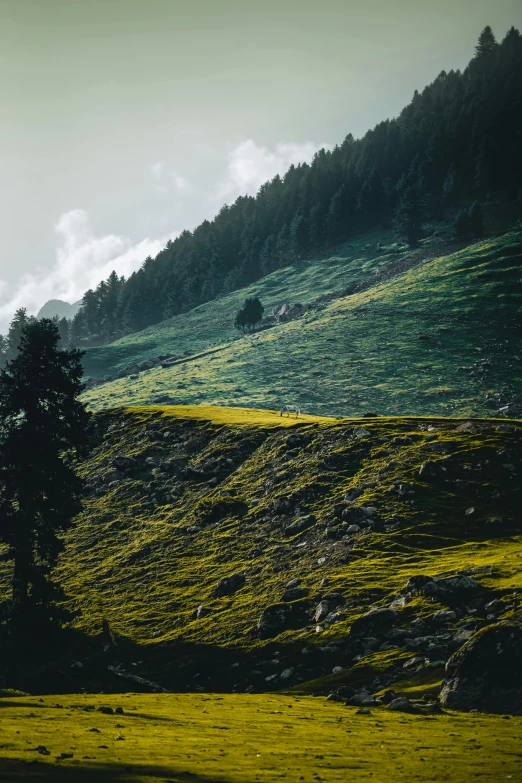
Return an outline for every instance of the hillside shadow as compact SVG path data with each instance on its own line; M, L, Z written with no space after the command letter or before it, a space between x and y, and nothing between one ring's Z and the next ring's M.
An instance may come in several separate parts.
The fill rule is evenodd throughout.
M47 783L94 783L141 783L148 780L161 780L167 783L227 783L227 779L223 777L209 777L186 770L154 765L118 764L99 764L86 762L77 766L69 762L62 764L58 762L52 763L35 760L28 761L17 759L0 759L0 781L9 781L13 783L17 781L43 781Z

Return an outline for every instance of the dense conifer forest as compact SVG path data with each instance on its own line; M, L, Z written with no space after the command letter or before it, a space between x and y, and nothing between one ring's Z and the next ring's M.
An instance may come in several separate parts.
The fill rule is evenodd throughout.
M425 221L457 217L456 237L466 239L466 220L458 210L470 210L471 203L493 197L505 201L518 199L522 181L522 35L513 27L499 44L488 26L481 33L473 58L464 71L444 71L421 92L415 92L411 101L395 119L383 121L357 141L350 133L334 150L319 150L310 164L292 165L283 178L278 175L262 186L256 196L241 196L231 205L225 205L211 222L206 220L192 232L185 231L126 280L113 274L83 296L82 306L72 322L62 319L59 325L63 341L70 346L100 345L144 328L247 285L281 267L333 247L366 230L381 225L393 225L402 241L414 245L423 235Z

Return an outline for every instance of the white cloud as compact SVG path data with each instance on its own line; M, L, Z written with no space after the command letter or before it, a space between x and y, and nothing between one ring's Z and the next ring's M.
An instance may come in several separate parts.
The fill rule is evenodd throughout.
M177 172L172 170L171 177L175 187L179 192L185 192L191 190L191 186L188 180Z
M4 281L0 281L0 331L4 333L16 309L24 306L34 315L48 299L58 298L71 303L81 298L87 289L95 287L100 281L106 279L113 270L126 277L138 268L148 256L154 257L165 245L168 239L176 237L175 233L156 239L147 238L136 244L127 238L115 235L95 236L90 225L87 213L79 208L63 214L55 225L57 240L56 260L51 268L24 275L15 287L7 285Z
M212 199L219 201L233 201L240 195L254 195L263 183L271 179L277 174L283 175L291 165L311 161L315 153L322 148L329 148L328 144L317 144L312 142L296 143L278 143L273 151L266 147L258 145L251 139L242 142L229 153L226 178L212 194Z
M191 184L186 178L174 170L170 171L170 181L167 177L166 166L166 161L158 161L150 166L149 170L152 176L154 189L158 194L165 195L169 192L169 185L175 189L179 193L184 193L191 190Z
M155 163L150 166L150 171L154 180L158 182L161 178L165 167L165 161L160 161Z

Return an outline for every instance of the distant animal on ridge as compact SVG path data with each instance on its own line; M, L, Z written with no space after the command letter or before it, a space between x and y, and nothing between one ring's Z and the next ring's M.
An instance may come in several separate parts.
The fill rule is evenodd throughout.
M285 405L281 408L280 412L280 416L283 416L283 413L287 412L289 416L291 412L295 412L296 416L297 419L300 414L300 412L301 412L299 407L295 405Z

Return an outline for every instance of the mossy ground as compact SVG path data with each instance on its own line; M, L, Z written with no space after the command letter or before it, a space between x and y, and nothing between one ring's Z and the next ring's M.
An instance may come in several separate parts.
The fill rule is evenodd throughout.
M119 781L131 783L159 781L209 783L272 783L276 780L337 782L353 780L369 780L386 783L393 780L469 782L475 778L486 781L520 780L522 774L521 717L506 720L501 716L446 714L427 716L392 713L382 708L369 715L358 715L356 710L314 698L271 695L156 695L126 694L117 696L25 697L0 701L0 779L14 781ZM124 714L103 714L97 711L98 706L123 707ZM37 746L47 748L49 756L38 753ZM72 758L60 758L61 754L72 754Z
M55 689L75 690L86 684L106 691L124 688L125 682L107 672L111 662L173 690L261 690L293 687L323 693L342 683L365 684L386 673L401 673L405 650L371 653L354 666L343 647L355 619L373 606L388 606L415 574L444 575L472 569L485 595L506 599L506 617L520 617L522 520L520 516L521 424L517 422L417 418L327 419L281 419L276 412L196 407L192 409L168 407L117 409L94 417L93 451L80 470L87 480L88 497L76 528L69 534L57 571L75 616L74 628L87 642L72 653L85 663L81 670L66 664L67 678ZM299 577L304 594L301 605L309 621L264 638L256 626L265 607L281 602L287 582ZM339 592L343 597L339 622L317 629L311 614L324 592ZM373 509L375 523L347 536L338 512L358 513L361 507ZM430 616L440 605L418 596L403 609L401 624ZM234 573L245 574L245 584L229 595L215 596L217 581ZM118 640L106 657L96 657L103 644L102 625L105 618ZM289 525L311 514L309 527L299 533L286 532ZM114 459L132 456L133 466L120 474L114 469ZM359 492L352 505L343 499L346 491ZM4 565L0 577L7 592L9 574ZM196 610L202 602L209 613L196 619ZM292 678L280 679L282 669L293 667ZM436 474L418 474L422 465L429 465ZM344 667L341 674L331 675L335 665ZM33 689L44 693L46 686L39 682Z
M86 372L100 375L164 351L197 353L217 346L220 350L165 369L156 368L91 389L83 397L91 409L100 410L126 404L149 404L161 394L180 404L209 404L261 408L275 408L284 403L298 403L305 412L324 415L360 415L368 410L391 415L490 415L484 404L488 392L499 393L501 403L515 403L514 411L522 411L521 292L522 230L514 230L502 236L476 244L449 255L429 244L418 252L417 263L408 269L407 253L384 255L370 243L329 259L307 262L274 273L254 285L105 347L90 350L86 359ZM259 294L269 311L274 304L312 301L323 293L364 282L366 290L319 304L297 319L242 338L233 332L234 315L246 295ZM406 271L394 275L393 268L405 263Z

